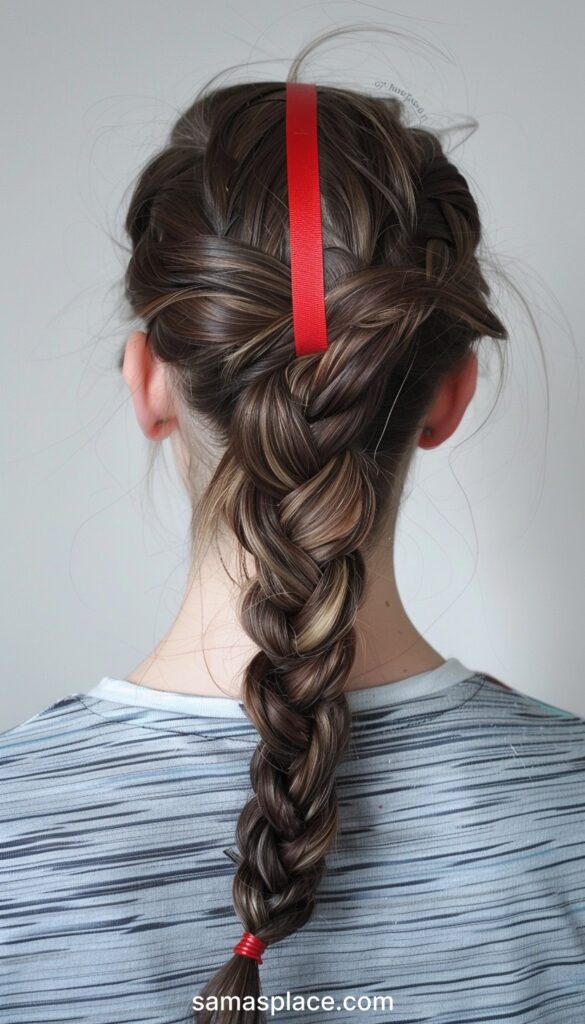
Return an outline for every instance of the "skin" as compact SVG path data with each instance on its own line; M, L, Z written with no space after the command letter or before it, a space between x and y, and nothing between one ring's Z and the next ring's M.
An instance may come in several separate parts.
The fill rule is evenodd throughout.
M128 681L155 689L185 694L239 698L241 673L257 649L238 622L235 606L237 592L213 547L205 556L199 574L190 571L182 605L174 622L152 651L125 677ZM392 682L440 667L446 659L420 635L404 609L396 583L394 569L394 520L390 522L383 546L368 556L369 584L356 621L358 639L356 657L345 689L351 690ZM130 391L138 424L147 438L159 440L170 437L179 469L183 463L181 435L166 382L165 364L152 355L145 332L133 331L127 339L122 373ZM462 367L444 378L422 426L433 429L430 436L420 431L416 447L436 448L455 432L476 389L478 368L476 355L471 353ZM237 577L236 542L231 549L224 544L220 554L231 576ZM245 564L251 573L250 561Z

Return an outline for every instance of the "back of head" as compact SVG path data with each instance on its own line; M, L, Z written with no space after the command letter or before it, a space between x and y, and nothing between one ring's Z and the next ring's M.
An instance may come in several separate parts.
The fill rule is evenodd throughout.
M442 377L462 363L482 337L506 340L506 329L488 305L490 292L477 259L481 233L478 210L464 177L447 157L435 132L408 125L399 99L318 85L318 141L328 348L322 353L294 357L285 141L285 81L257 81L204 91L177 120L166 146L141 170L125 219L132 247L124 291L134 314L143 319L153 354L165 363L178 410L193 504L193 546L228 529L252 559L256 574L243 580L238 610L244 628L260 650L247 667L242 684L242 703L260 738L250 766L253 794L238 817L233 903L242 925L269 947L303 928L313 912L318 884L339 826L334 772L348 744L351 721L344 685L355 655L355 617L366 587L365 551L377 543L400 490L427 411ZM234 953L207 984L201 995L259 995L259 963ZM204 1011L200 1022L261 1022L261 1011ZM196 452L205 441L214 455L212 476L202 494Z

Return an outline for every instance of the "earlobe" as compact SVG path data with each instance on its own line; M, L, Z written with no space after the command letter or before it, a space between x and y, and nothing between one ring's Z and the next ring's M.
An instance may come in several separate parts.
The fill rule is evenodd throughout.
M434 439L434 430L430 425L425 425L422 430L418 442L418 446L424 448L430 448L435 447L437 443Z
M147 438L154 440L161 440L170 435L176 426L176 421L170 401L166 384L164 363L154 356L148 343L147 335L142 331L134 331L128 337L123 361L122 372L130 391L137 420L141 429Z

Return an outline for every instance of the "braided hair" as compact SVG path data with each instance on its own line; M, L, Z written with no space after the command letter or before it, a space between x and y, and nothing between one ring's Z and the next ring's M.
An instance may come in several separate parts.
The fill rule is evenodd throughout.
M491 293L479 265L480 219L466 180L445 154L438 136L427 128L409 126L400 99L319 85L319 157L327 318L330 346L323 352L296 359L293 345L286 179L284 81L255 81L203 90L176 120L166 145L141 169L125 219L132 250L125 275L125 296L134 314L144 320L152 353L167 364L183 437L190 453L187 475L192 498L192 557L224 531L235 537L242 553L238 616L258 649L243 673L241 702L260 737L250 763L251 794L237 820L233 905L242 925L269 947L300 931L313 915L320 880L339 827L335 774L350 739L351 717L344 688L356 654L356 616L366 588L366 552L377 543L394 506L428 408L442 377L460 365L482 337L507 340L506 329L487 303ZM234 952L209 980L200 995L259 996L259 963ZM235 1008L200 1011L199 1024L261 1024L262 1012ZM203 492L195 455L204 437L216 456ZM243 568L246 553L252 559L253 575ZM287 80L297 78L298 60Z

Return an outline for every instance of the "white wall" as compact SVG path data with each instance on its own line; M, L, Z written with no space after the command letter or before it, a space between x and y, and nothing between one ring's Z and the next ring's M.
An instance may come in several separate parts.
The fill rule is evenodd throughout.
M455 437L437 451L420 452L396 547L399 581L410 615L436 648L525 691L585 716L583 589L585 570L582 366L583 174L583 5L522 1L425 3L416 0L355 4L292 5L288 0L217 0L213 5L189 2L32 0L1 4L2 178L2 429L4 597L0 728L8 729L64 695L89 689L104 675L123 676L149 651L173 618L181 598L187 551L188 508L168 455L169 475L158 476L153 508L143 486L147 448L114 361L126 333L117 304L125 254L119 246L125 196L141 163L163 138L169 123L204 81L221 68L242 62L262 62L232 76L285 77L289 60L316 31L366 20L416 34L447 52L449 60L407 40L398 45L375 31L325 47L304 72L305 80L337 80L374 92L380 79L407 88L438 125L473 114L481 127L455 154L478 199L488 241L527 295L542 334L550 382L550 420L547 434L545 381L535 338L520 306L504 306L510 330L510 370L505 395L477 437L469 438L493 403L497 362L485 358L475 411L468 411Z

